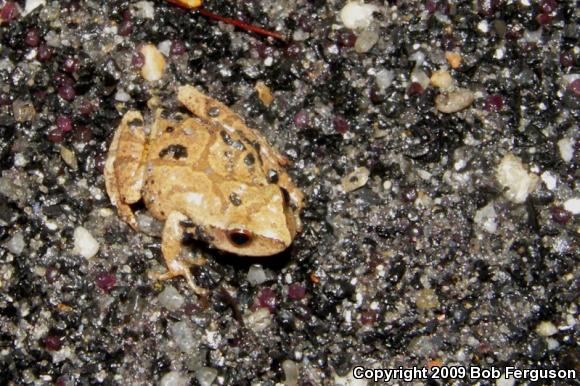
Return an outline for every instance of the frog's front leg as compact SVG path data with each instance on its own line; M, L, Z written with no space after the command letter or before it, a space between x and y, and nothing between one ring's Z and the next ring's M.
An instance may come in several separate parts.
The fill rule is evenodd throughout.
M179 87L178 92L178 100L191 112L195 115L203 119L211 122L215 122L228 129L241 133L246 139L259 145L260 149L260 155L274 164L284 166L289 163L288 159L269 146L264 137L258 132L248 127L236 113L222 103L205 95L192 86L188 85Z
M143 186L146 154L146 137L143 117L139 111L129 111L124 115L111 143L105 166L105 176L106 188L113 205L117 207L121 218L137 231L138 226L135 216L129 205L135 203L141 199L141 190Z
M195 285L190 269L190 265L202 265L204 260L200 258L192 261L184 261L180 258L180 254L182 247L182 239L184 231L182 223L189 219L181 213L173 210L167 217L162 234L162 242L161 249L167 266L168 272L157 277L158 280L165 280L173 278L177 276L184 276L194 292L199 295L204 295L208 292L204 289Z

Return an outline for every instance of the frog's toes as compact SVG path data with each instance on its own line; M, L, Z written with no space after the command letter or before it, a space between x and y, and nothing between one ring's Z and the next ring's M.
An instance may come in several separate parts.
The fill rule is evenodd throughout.
M203 296L207 295L207 290L196 285L190 270L191 265L202 265L206 260L202 258L196 258L195 261L190 261L186 262L176 259L172 261L167 263L168 269L166 273L154 275L155 280L168 280L174 278L178 276L184 276L190 288L198 295ZM202 261L203 260L202 264L197 264Z

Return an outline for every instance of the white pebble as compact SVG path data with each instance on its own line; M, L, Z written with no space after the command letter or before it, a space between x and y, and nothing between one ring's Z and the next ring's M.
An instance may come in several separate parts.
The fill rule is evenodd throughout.
M451 76L447 70L440 70L434 72L431 76L430 81L432 85L439 88L443 90L448 90L452 88L454 82Z
M247 279L250 284L255 286L264 283L267 279L267 277L261 265L257 264L254 264L249 268L247 276Z
M507 154L500 162L496 170L496 177L501 186L508 189L507 190L504 195L511 201L517 203L521 203L525 202L529 194L533 192L537 186L539 181L539 177L533 173L529 173L520 159L512 154Z
M438 111L445 113L454 113L464 109L468 107L473 103L474 99L474 94L471 90L463 88L459 88L452 92L447 93L443 93L436 96L435 100L435 104Z
M571 198L564 202L564 209L573 214L576 215L580 214L580 198Z
M341 183L343 190L347 193L355 190L363 186L367 183L370 173L370 171L365 167L359 167L349 174L343 178Z
M25 16L29 14L38 7L46 4L46 0L26 0L25 7L23 12L23 16Z
M558 333L558 329L552 322L548 321L541 321L536 328L536 332L540 335L544 337L546 337L554 335Z
M394 74L393 71L384 69L378 72L375 76L376 82L379 89L382 92L389 87L392 83L394 78Z
M542 180L545 184L548 190L552 190L552 191L556 188L557 184L557 177L549 171L545 171L547 172L542 173L541 178Z
M245 325L255 332L259 332L267 328L271 324L272 320L269 310L266 308L258 308L257 310L246 315L245 315L244 319Z
M166 57L169 57L172 43L171 42L170 40L165 40L161 42L160 42L157 47L160 52Z
M213 383L216 378L218 373L217 370L209 367L203 367L196 371L195 377L201 386L209 386Z
M23 233L19 231L14 234L11 239L7 241L5 245L8 250L13 254L16 255L20 255L23 251L26 245L25 242Z
M298 383L299 372L297 364L291 360L286 360L282 362L282 366L285 376L285 386L296 386Z
M365 53L371 50L373 46L378 42L379 36L375 31L365 30L358 35L354 48L357 53Z
M161 379L159 385L162 386L186 386L190 383L188 377L181 373L177 371L172 371L165 374Z
M80 226L75 228L73 236L74 238L74 246L73 253L80 255L88 259L94 257L98 252L99 248L99 244L97 241L86 228Z
M130 95L121 88L118 88L116 93L115 96L115 100L119 101L120 102L126 102L130 100Z
M28 163L28 161L25 156L21 153L18 153L14 155L14 166L19 167L23 167L27 165Z
M412 72L411 75L411 81L414 82L418 83L425 89L429 86L430 82L430 79L427 74L423 70L418 68L419 67L415 67Z
M165 68L165 60L163 56L159 50L155 46L151 44L147 44L142 47L140 51L144 58L144 64L141 70L141 74L144 79L148 81L155 81L159 80L163 76Z
M474 222L480 226L489 233L495 233L497 230L497 215L494 208L493 203L490 203L477 211L476 212L474 218Z
M157 299L160 305L171 311L175 311L181 308L184 303L184 299L182 295L172 286L168 286L159 294Z
M154 19L155 14L153 2L147 1L140 1L134 4L133 3L134 15L135 17L144 19L146 18L150 19Z
M369 27L372 21L372 15L377 9L377 7L373 5L363 3L359 1L351 1L346 4L342 9L340 13L340 17L342 21L346 28L353 29L365 29Z
M298 30L295 30L292 37L293 41L303 41L307 39L310 35L306 32L301 29L296 29Z
M187 322L183 321L175 323L171 325L170 330L174 341L178 346L182 352L187 353L191 352L194 348L196 342L193 336L192 331Z
M558 147L561 158L567 163L568 163L573 159L574 153L574 143L573 139L569 138L563 138L557 142Z
M487 21L485 20L483 20L478 23L477 27L480 32L485 33L489 32L489 25Z

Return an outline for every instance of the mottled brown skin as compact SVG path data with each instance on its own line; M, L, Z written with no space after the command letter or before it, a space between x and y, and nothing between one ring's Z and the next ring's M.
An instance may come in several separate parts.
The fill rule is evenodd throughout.
M157 109L152 126L147 128L141 112L131 110L125 114L113 138L105 165L105 179L108 194L123 220L136 230L140 229L130 206L142 199L150 213L156 218L165 221L162 237L162 251L169 271L159 279L166 279L181 275L185 277L194 291L204 293L194 283L188 267L201 261L185 261L180 258L182 234L186 231L222 250L240 255L255 256L269 256L280 252L287 248L301 229L299 214L303 206L303 194L293 183L283 167L288 161L272 148L260 134L244 124L240 117L223 104L206 96L191 86L183 86L178 89L178 99L194 116L182 115L180 119L164 118L163 110Z

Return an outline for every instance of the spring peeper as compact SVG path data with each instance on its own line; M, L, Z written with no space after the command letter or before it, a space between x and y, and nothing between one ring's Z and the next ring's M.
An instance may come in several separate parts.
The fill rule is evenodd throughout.
M300 212L303 207L303 194L294 184L284 168L288 161L267 143L260 133L246 126L240 117L223 104L203 94L192 86L180 86L177 91L177 99L190 113L180 113L171 118L160 108L153 112L152 119L145 120L141 112L132 110L124 115L111 143L105 165L105 178L107 192L120 217L134 229L139 230L135 215L130 206L142 199L150 215L164 222L161 247L168 271L158 279L167 279L183 275L193 291L203 294L205 290L195 285L189 267L204 259L185 259L181 254L183 233L187 232L197 239L208 243L221 250L245 256L269 256L285 250L301 230Z

